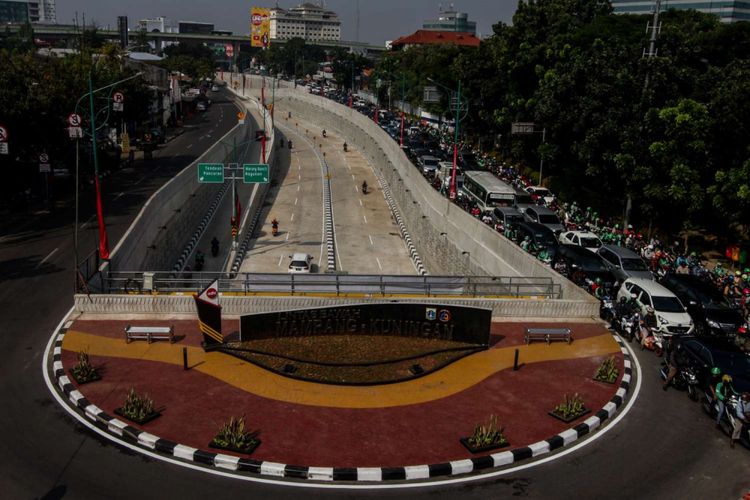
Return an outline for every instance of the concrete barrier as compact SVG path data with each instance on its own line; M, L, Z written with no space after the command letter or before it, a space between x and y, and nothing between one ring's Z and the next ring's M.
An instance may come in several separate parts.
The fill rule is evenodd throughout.
M398 302L473 306L492 309L494 318L538 318L563 319L582 319L594 317L588 302L577 300L554 300L488 299L484 298L468 299L456 299L426 298L414 299L402 298ZM75 309L76 313L99 314L196 314L194 299L190 296L172 295L93 295L77 294L75 298ZM236 316L253 313L270 312L295 309L367 303L391 303L394 299L372 298L345 298L302 296L274 297L246 296L221 296L222 314L226 316Z

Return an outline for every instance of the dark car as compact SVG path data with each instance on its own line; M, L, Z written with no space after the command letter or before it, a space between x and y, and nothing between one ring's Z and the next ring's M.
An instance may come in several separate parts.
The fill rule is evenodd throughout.
M563 260L568 273L572 278L576 275L576 271L582 271L585 278L595 281L599 278L603 285L608 287L613 288L616 281L616 278L598 255L581 246L575 245L562 244L558 247L555 261Z
M474 170L481 170L481 168L477 161L476 157L473 153L460 151L458 154L458 160L463 169L467 171Z
M527 235L533 244L536 248L546 248L551 258L555 258L559 244L553 232L548 228L541 224L529 222L519 222L512 225L517 231L517 242L519 243L524 240Z
M686 307L688 312L694 321L697 335L711 334L724 335L735 335L743 322L741 313L729 303L722 293L712 285L695 276L690 275L670 274L661 279L661 284L675 294Z
M698 369L699 377L702 381L708 379L711 368L718 367L722 374L732 375L734 388L739 392L750 391L750 355L728 339L720 337L684 337L680 340L687 357L687 361Z

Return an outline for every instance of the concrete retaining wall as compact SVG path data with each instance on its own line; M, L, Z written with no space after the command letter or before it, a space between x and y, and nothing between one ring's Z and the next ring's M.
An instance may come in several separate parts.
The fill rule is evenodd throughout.
M113 271L160 270L170 270L179 257L179 253L184 247L221 186L214 184L199 184L197 178L197 164L207 162L224 163L232 152L226 144L231 144L234 139L239 143L250 139L250 126L236 126L199 158L184 169L152 195L112 252L109 269Z
M424 298L422 299L399 299L399 302L472 306L492 309L494 318L530 318L575 319L592 318L591 309L588 302L577 300L531 300L509 299L446 299ZM154 295L91 295L80 294L75 296L75 309L78 313L101 314L196 314L194 299L190 296ZM367 298L303 297L285 297L221 296L222 314L228 316L295 309L367 303L391 303L392 299Z
M591 315L598 306L598 301L483 223L452 203L432 188L399 147L380 127L367 117L354 110L324 98L293 89L277 89L276 94L276 105L281 117L291 110L293 117L311 121L325 128L335 131L363 152L375 167L380 170L390 187L407 226L430 273L446 275L478 275L540 277L551 278L562 287L562 298L583 301L589 304Z

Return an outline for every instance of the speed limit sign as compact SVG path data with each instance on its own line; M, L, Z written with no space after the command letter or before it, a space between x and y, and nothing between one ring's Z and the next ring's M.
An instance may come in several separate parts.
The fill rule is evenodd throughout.
M116 103L123 103L124 101L124 95L120 92L118 91L113 94L113 101Z
M81 116L75 113L71 113L68 117L68 122L71 127L80 127L81 125Z

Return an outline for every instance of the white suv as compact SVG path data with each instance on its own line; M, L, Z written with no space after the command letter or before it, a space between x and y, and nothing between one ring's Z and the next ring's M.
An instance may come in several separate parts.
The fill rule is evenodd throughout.
M622 285L617 294L618 299L622 297L630 298L633 293L641 309L641 314L645 316L648 307L653 307L657 320L657 331L670 334L691 334L694 329L693 321L683 305L675 294L657 282L641 278L628 278Z
M290 256L291 260L288 269L288 273L311 273L311 262L313 258L311 255L304 253L296 253Z
M564 244L568 244L581 246L597 254L598 249L602 246L601 240L593 233L585 231L567 231L560 234L559 241Z

